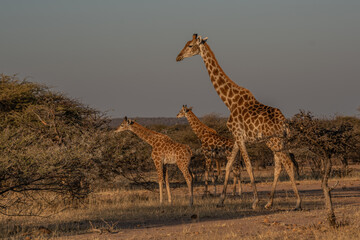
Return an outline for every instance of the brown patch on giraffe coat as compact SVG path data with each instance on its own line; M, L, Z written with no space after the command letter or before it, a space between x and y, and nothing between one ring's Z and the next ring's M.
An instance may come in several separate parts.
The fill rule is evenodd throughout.
M232 98L234 95L233 91L230 87L230 90L228 96L230 98Z
M241 98L238 100L239 105L243 105L244 104L244 100L243 97L239 97Z
M220 86L224 84L225 82L223 78L221 76L218 80L218 83Z
M219 72L217 68L216 67L213 71L213 73L216 77L219 73Z
M221 94L224 96L221 96L225 98L223 99L227 99L225 97L227 92L225 88L224 87L220 87L219 89Z
M240 98L240 96L239 95L235 95L234 99L233 99L235 103L238 103Z

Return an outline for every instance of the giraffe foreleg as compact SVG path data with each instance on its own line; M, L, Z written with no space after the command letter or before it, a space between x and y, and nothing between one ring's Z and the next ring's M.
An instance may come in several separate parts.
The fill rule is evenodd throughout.
M168 202L171 203L172 201L171 197L171 193L169 184L169 180L168 167L166 166L162 167L164 168L165 174L165 181L166 187L168 198Z
M214 189L214 196L216 196L217 190L216 185L218 178L218 174L215 174L215 172L213 168L212 170L212 181Z
M219 207L225 206L224 205L224 201L226 197L226 191L229 177L230 171L231 173L231 168L238 152L239 148L237 144L234 144L234 146L231 154L229 158L228 159L226 166L225 176L223 189L221 194L219 202L217 205Z
M157 171L159 187L160 201L161 206L163 203L163 188L164 176L163 165L160 159L153 158L154 160L155 166Z
M221 167L221 161L220 163L219 159L216 159L216 163L217 173L217 179L221 178L222 174Z
M269 199L268 203L265 206L266 209L270 209L271 208L273 204L273 200L276 187L278 179L282 169L281 163L279 158L278 155L274 154L274 178L272 186L272 188Z
M246 167L246 169L250 178L251 184L252 185L254 198L252 206L253 210L257 208L258 201L259 202L257 190L255 182L253 170L252 165L250 161L244 141L237 141L238 146L239 144L240 151Z
M209 193L208 187L209 181L209 172L211 168L212 164L211 157L209 157L205 154L204 153L205 157L205 183L204 196L208 195Z
M238 185L238 192L240 197L242 193L242 191L241 176L240 169L238 168L234 168L233 171L234 178L233 187L233 196L236 196L236 188Z

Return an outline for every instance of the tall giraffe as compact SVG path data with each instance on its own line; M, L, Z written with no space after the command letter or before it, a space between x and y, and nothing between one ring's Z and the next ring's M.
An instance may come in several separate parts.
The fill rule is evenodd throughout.
M205 193L208 193L208 187L209 171L212 165L214 158L216 162L218 170L218 176L220 171L220 158L224 156L228 159L231 155L232 150L234 146L234 140L226 138L221 136L213 129L209 127L200 121L198 117L194 114L191 107L189 109L185 104L183 106L177 115L177 119L178 118L186 117L193 131L200 140L201 142L201 149L204 155L206 161L205 168ZM240 174L240 168L234 168L233 172L234 176L233 194L236 195L236 187L237 181L239 188L239 195L242 192ZM213 173L214 195L216 195L216 179L214 173Z
M163 188L164 176L165 178L165 182L168 198L168 202L171 203L171 196L168 175L168 171L167 164L176 164L183 174L186 181L188 187L190 200L189 201L191 207L193 204L193 194L192 177L190 173L189 167L192 154L190 147L186 145L178 143L174 141L168 136L151 130L146 128L135 122L125 117L123 121L119 127L114 132L130 131L146 142L152 147L152 151L151 156L154 162L157 171L160 195L160 203L163 204Z
M191 40L187 42L177 57L177 61L200 54L204 62L213 85L220 98L231 112L227 124L229 129L235 138L236 144L233 149L231 161L230 159L226 166L226 172L224 186L219 205L223 205L226 195L226 190L229 173L237 152L239 148L244 161L250 178L254 194L253 209L256 208L259 200L254 179L253 171L249 157L246 148L245 143L259 140L263 140L272 151L274 155L274 179L269 201L264 208L272 208L274 194L277 182L283 165L290 178L294 192L297 198L295 209L301 209L301 200L295 183L294 172L294 166L297 167L294 160L285 149L284 144L284 137L288 134L289 130L286 125L285 118L279 109L267 106L257 101L251 92L247 89L239 86L230 79L221 68L212 51L206 42L207 38L202 38L195 33Z

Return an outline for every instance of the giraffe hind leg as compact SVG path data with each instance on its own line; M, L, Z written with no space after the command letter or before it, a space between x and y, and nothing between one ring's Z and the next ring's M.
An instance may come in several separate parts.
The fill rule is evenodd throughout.
M178 166L181 172L182 172L188 187L189 195L189 205L192 206L193 206L193 181L191 173L190 174L189 164L185 164L185 166Z
M283 150L283 143L280 139L274 138L267 142L267 145L274 153L275 166L274 171L274 180L271 192L269 201L266 205L265 208L271 208L273 203L273 199L276 186L281 170L281 165L284 165L284 167L286 171L289 176L292 186L294 192L297 198L297 200L296 205L294 210L300 210L301 208L301 199L296 186L294 172L294 167L297 167L294 163L295 159L292 159L290 154Z
M273 200L276 187L278 179L280 175L282 167L281 164L279 157L275 154L274 157L274 178L272 186L272 188L269 199L268 203L265 206L266 209L270 209L271 208L273 204Z
M294 165L292 161L289 156L285 155L285 159L283 163L285 169L290 178L293 190L295 194L297 199L295 208L293 209L296 210L301 210L301 199L296 185L294 173Z

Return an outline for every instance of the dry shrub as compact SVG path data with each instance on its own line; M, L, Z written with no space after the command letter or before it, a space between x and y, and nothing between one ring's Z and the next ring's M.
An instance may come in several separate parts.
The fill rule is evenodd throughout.
M336 219L332 204L331 193L335 186L331 187L328 185L328 181L331 176L334 157L346 158L349 149L355 150L358 137L358 135L354 130L353 125L349 122L334 123L333 121L322 121L316 118L309 112L302 111L296 115L288 122L291 129L291 137L289 140L292 148L298 148L305 152L309 152L312 156L311 160L321 177L322 187L325 199L325 204L327 211L327 215L328 223L332 226L337 226Z
M0 213L11 215L38 215L46 208L57 205L60 203L65 207L76 200L83 200L91 191L91 186L100 179L110 179L114 174L113 159L108 150L109 134L106 130L107 119L97 111L86 106L61 94L52 92L46 87L42 85L25 81L20 81L14 76L0 75L0 82Z

